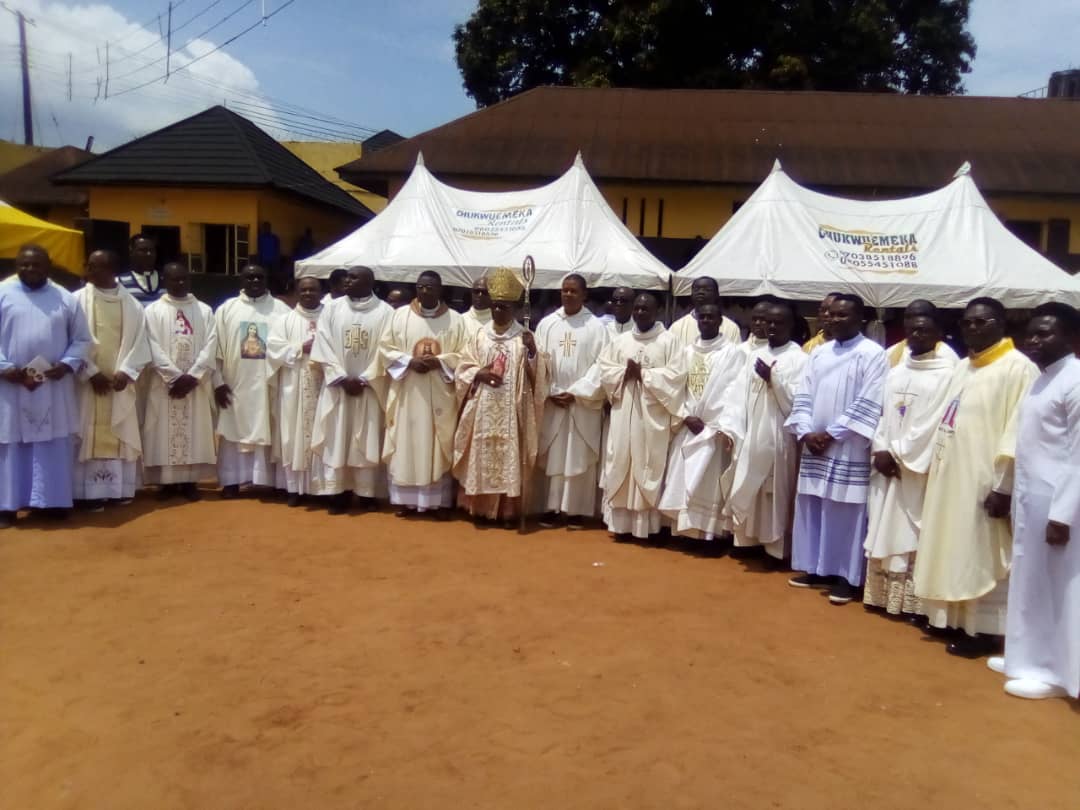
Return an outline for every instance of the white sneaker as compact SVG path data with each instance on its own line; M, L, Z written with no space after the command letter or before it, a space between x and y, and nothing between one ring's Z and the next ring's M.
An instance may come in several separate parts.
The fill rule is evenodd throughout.
M1009 694L1017 697L1036 700L1063 697L1067 696L1066 690L1058 686L1031 679L1014 679L1006 682L1004 689Z
M986 666L992 671L999 674L1005 674L1005 660L1003 656L992 656L987 659Z

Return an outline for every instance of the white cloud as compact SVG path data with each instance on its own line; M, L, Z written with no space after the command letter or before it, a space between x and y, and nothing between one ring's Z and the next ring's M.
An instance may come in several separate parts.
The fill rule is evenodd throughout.
M7 5L23 12L35 25L27 27L36 142L53 146L67 143L82 146L89 135L95 136L95 151L105 150L227 100L249 104L265 104L257 78L245 64L221 50L210 54L216 44L203 39L187 43L184 37L198 32L202 19L179 35L180 42L169 58L170 70L191 64L164 83L166 47L157 30L147 30L105 4L82 5L41 0L17 0ZM21 91L15 15L0 11L0 138L22 141ZM277 117L263 110L257 123L276 134ZM109 42L108 95L106 99L105 43ZM69 102L69 53L71 61ZM156 80L142 89L137 86Z
M1046 86L1051 72L1078 66L1080 52L1076 48L1076 33L1080 28L1080 4L1073 0L1028 0L1021 4L1011 0L977 0L971 7L970 29L975 38L978 49L972 72L965 80L968 92L977 95L1015 95Z

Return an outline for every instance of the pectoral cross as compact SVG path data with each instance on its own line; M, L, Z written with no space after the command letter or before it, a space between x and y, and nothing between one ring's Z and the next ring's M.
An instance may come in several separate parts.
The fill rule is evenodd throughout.
M563 357L571 357L577 344L576 340L571 333L567 332L563 337L558 344L563 351Z

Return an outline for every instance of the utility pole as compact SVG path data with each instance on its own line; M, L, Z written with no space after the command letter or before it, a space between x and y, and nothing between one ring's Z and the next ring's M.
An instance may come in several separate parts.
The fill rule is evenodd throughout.
M173 5L171 1L168 6L167 40L166 69L165 82L167 82L170 74L171 52L171 26Z
M15 11L18 22L20 45L20 56L22 80L24 139L26 145L33 145L34 141L30 78L29 73L27 40L26 35L26 19L22 11Z
M109 44L106 40L105 47L105 73L104 94L104 98L108 100L109 78L109 72L110 68L109 61Z
M68 101L72 102L72 53L69 51L68 58L68 76L67 89Z

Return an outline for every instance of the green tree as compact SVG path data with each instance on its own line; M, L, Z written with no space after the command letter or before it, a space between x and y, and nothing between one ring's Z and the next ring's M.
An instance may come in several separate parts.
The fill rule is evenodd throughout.
M467 92L483 107L538 85L852 90L947 94L963 92L962 75L969 72L976 46L967 28L971 0L480 0L472 17L453 32L457 61Z

